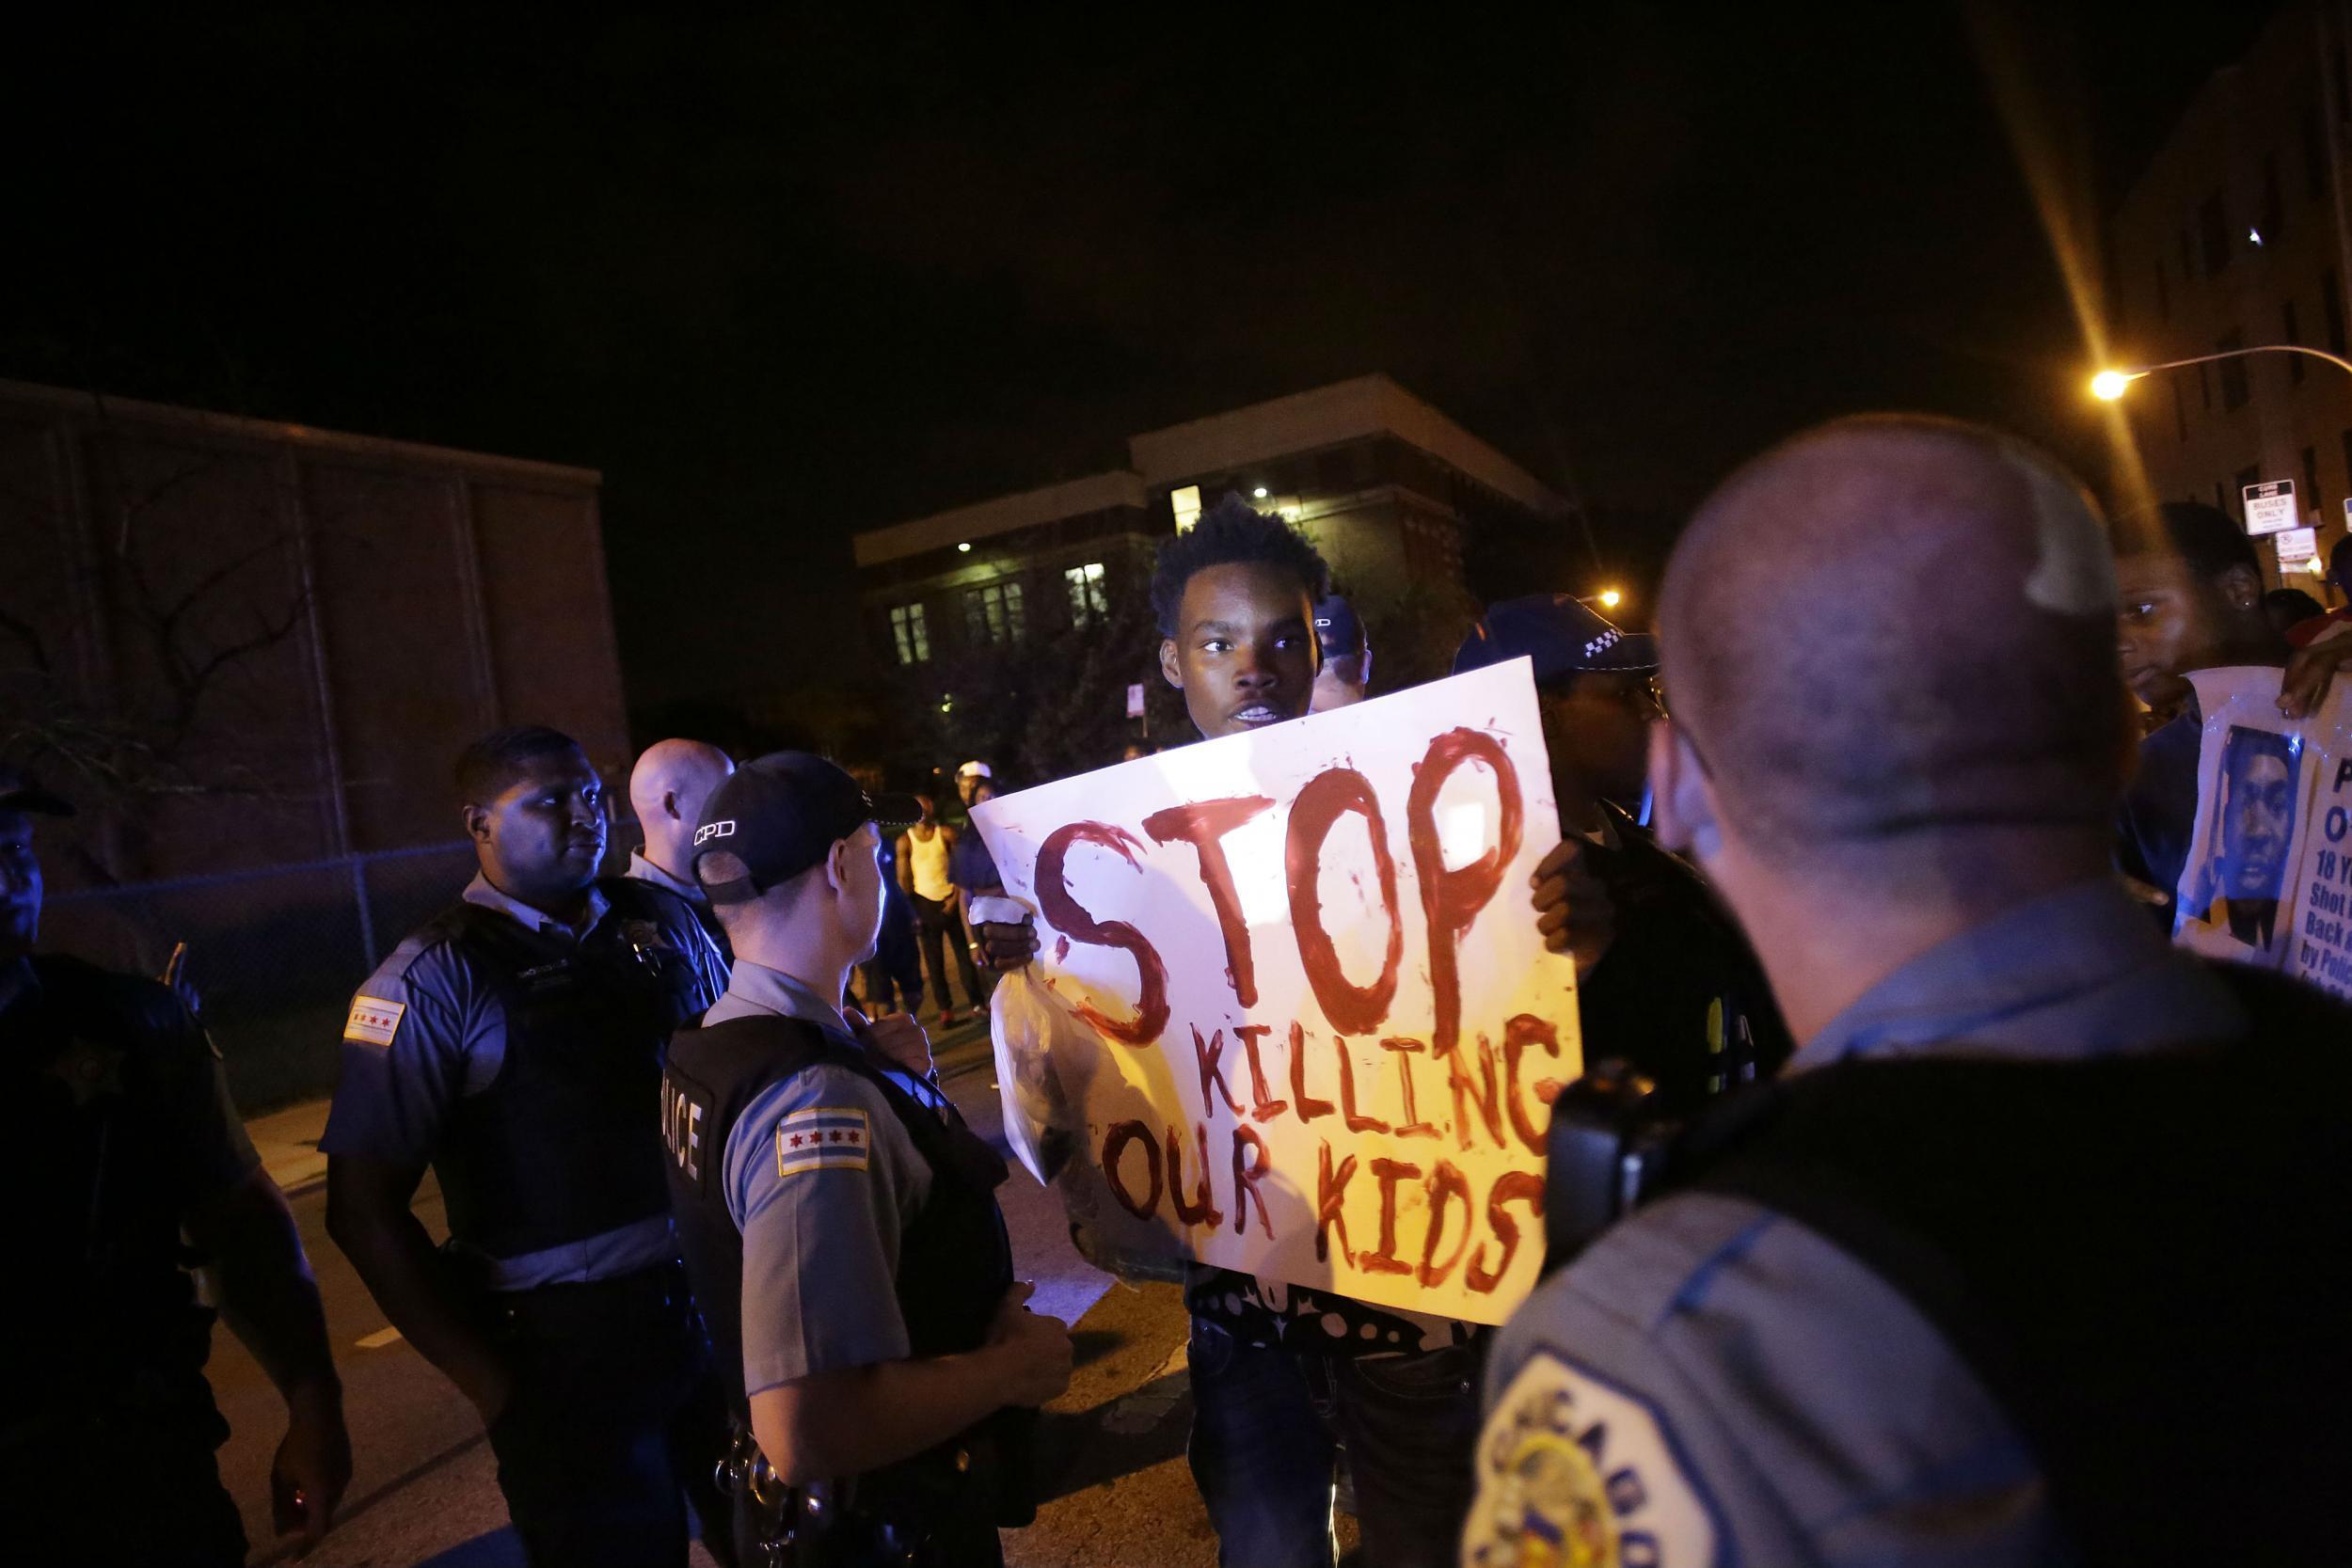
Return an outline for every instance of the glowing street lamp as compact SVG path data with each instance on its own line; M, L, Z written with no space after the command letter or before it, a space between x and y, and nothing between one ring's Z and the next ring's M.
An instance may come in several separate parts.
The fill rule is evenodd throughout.
M1621 602L1623 595L1619 590L1612 588L1602 590L1597 596L1598 603L1605 609L1614 610Z
M2180 368L2265 353L2298 354L2324 360L2351 374L2352 360L2317 349L2296 344L2265 344L2234 349L2142 366L2103 369L2090 379L2090 391L2098 400L2111 402L2121 399L2134 382L2158 371Z

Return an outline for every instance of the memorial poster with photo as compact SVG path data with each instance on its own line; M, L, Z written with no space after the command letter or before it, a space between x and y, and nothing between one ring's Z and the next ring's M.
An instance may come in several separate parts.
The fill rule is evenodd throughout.
M2202 719L2196 823L2176 904L2175 942L2207 956L2278 969L2341 997L2352 997L2352 694L2340 680L2316 714L2302 721L2285 721L2276 710L2281 673L2277 668L2235 667L2191 673Z

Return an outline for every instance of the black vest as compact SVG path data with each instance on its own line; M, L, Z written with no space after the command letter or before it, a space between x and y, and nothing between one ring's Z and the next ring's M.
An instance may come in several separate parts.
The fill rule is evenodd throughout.
M667 1208L660 1143L648 1135L648 1119L658 1101L662 1051L672 1031L700 1012L702 977L682 944L694 923L682 898L641 881L608 878L598 882L612 908L583 942L542 934L498 911L461 901L428 927L463 955L478 981L490 989L504 1016L505 1038L501 1068L486 1090L455 1101L434 1154L453 1241L477 1253L508 1258L585 1239L660 1214Z
M185 1187L179 1158L188 1131L172 1110L183 1095L190 1053L207 1050L173 997L162 986L58 956L32 959L40 990L0 1014L0 1140L8 1150L10 1258L19 1274L8 1333L0 1338L0 1429L15 1443L68 1416L117 1416L137 1422L147 1437L189 1434L209 1449L226 1436L203 1377L213 1312L198 1304L180 1234Z
M1866 1262L1932 1322L2001 1404L2038 1461L2056 1516L2082 1563L2352 1562L2352 1513L2343 1495L2352 1465L2352 1010L2277 975L2222 967L2255 1021L2248 1037L2199 1050L2055 1063L1953 1055L1842 1062L1735 1098L1695 1123L1669 1154L1668 1186L1741 1196L1795 1218Z
M867 1062L863 1053L804 1021L756 1014L676 1034L664 1069L661 1101L670 1194L687 1267L738 1418L749 1428L749 1402L742 1381L742 1238L726 1203L725 1150L743 1111L767 1088L811 1066L825 1063L852 1070L877 1086L932 1172L928 1200L900 1236L895 1293L915 1359L964 1353L980 1347L998 1304L1014 1278L1009 1236L993 1191L1007 1179L1006 1162L947 1108L945 1115L921 1104ZM998 1524L1025 1525L1033 1514L1026 1477L1027 1412L1000 1411L977 1429L858 1483L865 1505L888 1517L902 1498L908 1506L987 1509ZM974 1497L968 1475L991 1494Z

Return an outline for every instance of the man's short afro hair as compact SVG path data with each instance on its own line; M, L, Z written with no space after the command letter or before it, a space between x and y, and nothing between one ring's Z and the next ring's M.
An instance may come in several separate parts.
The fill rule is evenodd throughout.
M1150 593L1159 630L1165 638L1178 635L1182 597L1192 576L1214 565L1264 562L1295 575L1310 603L1319 600L1328 592L1328 570L1313 545L1279 516L1264 515L1249 507L1237 495L1230 493L1199 517L1196 526L1164 544L1158 550Z
M499 729L478 738L462 751L453 770L460 805L490 805L539 758L584 756L584 751L574 737L546 725L527 724Z

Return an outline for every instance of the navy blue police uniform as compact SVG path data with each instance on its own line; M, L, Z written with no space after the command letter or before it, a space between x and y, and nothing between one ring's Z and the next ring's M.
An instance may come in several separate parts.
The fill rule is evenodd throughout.
M458 902L402 943L355 996L342 1038L342 1073L322 1147L328 1153L434 1167L448 1213L447 1268L509 1365L515 1392L488 1431L511 1514L532 1560L563 1564L684 1562L688 1494L717 1509L709 1473L724 1436L704 1337L671 1232L660 1142L648 1122L659 1101L661 1054L671 1031L702 1012L723 986L718 958L685 899L643 880L602 878L590 888L585 922L575 929L512 899L479 875Z
M260 1163L229 1098L218 1055L190 1012L166 986L58 956L36 955L0 968L0 1145L8 1150L12 1263L18 1272L10 1326L0 1344L0 1536L16 1562L242 1564L247 1547L237 1509L220 1483L215 1453L229 1433L204 1375L214 1312L199 1302L181 1228L191 1208L250 1179Z

